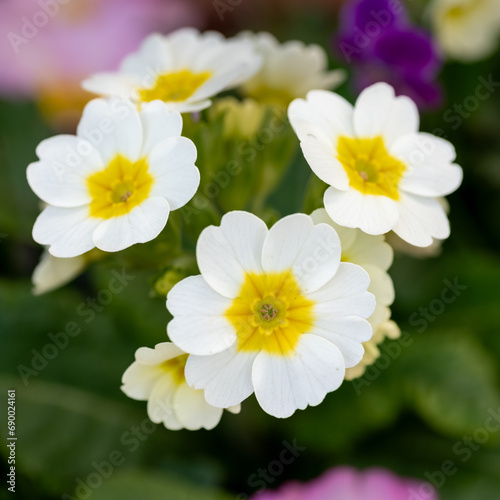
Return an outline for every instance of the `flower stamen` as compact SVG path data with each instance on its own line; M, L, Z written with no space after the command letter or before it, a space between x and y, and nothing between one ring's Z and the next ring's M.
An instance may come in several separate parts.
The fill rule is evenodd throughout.
M270 304L264 304L260 310L260 311L262 315L262 319L269 321L273 320L276 316L278 311Z

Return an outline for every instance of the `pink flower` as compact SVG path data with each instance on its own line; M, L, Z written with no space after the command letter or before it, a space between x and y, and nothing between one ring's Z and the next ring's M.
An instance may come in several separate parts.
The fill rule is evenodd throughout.
M348 467L338 467L328 471L320 477L307 483L290 482L285 484L281 489L271 492L267 491L253 496L252 500L439 500L436 491L430 484L412 479L400 478L390 471L379 468L373 468L361 471Z
M80 90L80 81L94 72L116 69L125 55L137 49L143 38L152 31L167 32L187 24L199 25L201 20L191 3L180 0L3 0L0 3L0 32L3 36L0 42L0 93L10 98L35 98L41 102L46 111L57 111L71 104L79 108L93 96Z

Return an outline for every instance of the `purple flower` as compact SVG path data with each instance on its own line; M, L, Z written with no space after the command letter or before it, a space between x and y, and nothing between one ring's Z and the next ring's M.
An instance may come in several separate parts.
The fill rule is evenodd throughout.
M392 0L349 0L340 13L340 32L334 43L335 49L349 63L353 65L355 85L359 91L379 81L384 81L392 85L399 95L406 95L413 99L420 108L430 108L438 106L442 99L441 89L435 78L442 64L432 38L425 31L410 25L404 6Z
M286 484L279 490L272 492L265 492L255 495L251 500L439 500L436 491L430 484L411 479L400 478L388 470L377 468L372 468L361 472L349 467L338 467L328 471L320 477L307 483L290 482Z

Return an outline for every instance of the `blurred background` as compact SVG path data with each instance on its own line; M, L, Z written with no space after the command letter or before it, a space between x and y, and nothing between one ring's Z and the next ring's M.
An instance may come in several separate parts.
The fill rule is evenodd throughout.
M296 39L323 46L330 56L330 68L345 67L349 76L338 92L353 102L360 87L370 78L392 80L400 69L371 59L347 61L338 50L342 2L330 0L73 0L61 1L1 0L0 5L0 327L1 436L6 436L7 389L16 388L17 448L17 497L33 500L68 498L115 499L246 499L262 487L276 488L290 479L309 481L333 466L385 467L400 475L433 482L442 500L500 500L500 432L487 427L491 417L500 423L500 57L497 48L477 60L449 60L438 50L439 61L428 75L422 105L422 130L446 137L456 146L459 164L464 168L464 184L449 200L452 235L433 256L413 256L397 253L390 272L397 292L392 315L404 333L400 341L386 341L381 350L382 355L360 380L345 383L321 404L281 421L264 414L251 396L239 416L226 413L214 431L169 431L148 421L145 403L131 400L119 391L121 377L139 346L151 346L165 340L165 326L169 318L164 298L152 292L155 275L148 269L135 269L123 291L92 307L98 292L106 288L119 262L97 262L71 284L45 295L33 295L31 277L43 250L31 239L31 230L41 204L26 183L26 165L36 160L35 149L40 140L58 133L73 133L83 106L92 96L79 89L79 81L93 72L115 68L152 30L165 33L185 25L218 30L230 37L241 30L270 31L281 41ZM312 172L299 154L269 201L278 216L320 206L305 193ZM403 1L411 22L432 38L429 1ZM81 331L54 353L43 348L74 322ZM287 443L301 448L292 462L268 469L279 457ZM105 464L116 451L124 459L109 472ZM441 298L444 289L452 290L453 301L445 303ZM7 447L1 446L2 466L7 471ZM6 485L0 485L0 498L9 498ZM38 12L49 12L47 23ZM493 1L492 17L500 6ZM478 85L484 85L480 99L477 94Z

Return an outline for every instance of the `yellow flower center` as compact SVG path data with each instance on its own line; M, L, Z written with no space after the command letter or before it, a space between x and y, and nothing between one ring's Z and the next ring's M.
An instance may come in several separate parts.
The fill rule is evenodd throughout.
M454 21L458 21L474 13L474 10L484 7L484 0L470 0L470 2L459 5L452 6L445 12L445 16Z
M311 330L314 322L314 303L303 296L296 280L290 271L278 273L247 274L239 293L225 314L234 327L238 336L237 345L239 351L256 352L263 350L269 353L279 355L288 355L293 353L301 335Z
M172 358L164 362L160 365L161 369L170 374L173 378L175 383L178 385L182 384L185 380L185 366L188 358L188 354L182 354L182 355Z
M211 77L212 73L208 71L198 73L194 73L189 70L184 69L176 72L162 74L158 76L152 88L145 88L139 89L140 102L147 102L159 99L166 102L172 101L175 102L181 102L186 100L193 95L195 91Z
M364 194L368 194L385 196L395 200L399 199L398 185L406 168L402 162L390 156L381 137L377 137L370 139L356 139L341 137L337 145L338 159L342 164L348 176L350 185Z
M87 184L92 200L90 204L90 216L105 219L124 215L143 202L149 195L153 182L153 178L149 173L146 159L142 159L134 163L118 154L108 165L105 169L93 174L87 178Z

